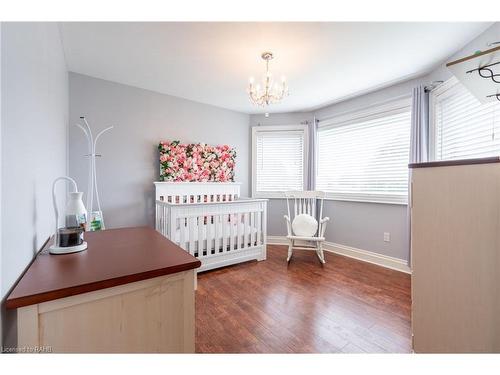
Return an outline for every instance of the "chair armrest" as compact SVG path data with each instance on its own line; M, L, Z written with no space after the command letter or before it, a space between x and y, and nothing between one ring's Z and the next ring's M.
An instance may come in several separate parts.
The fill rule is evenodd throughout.
M327 223L328 223L330 219L329 217L325 217L320 220L319 231L319 233L320 237L324 237L325 230L326 230Z

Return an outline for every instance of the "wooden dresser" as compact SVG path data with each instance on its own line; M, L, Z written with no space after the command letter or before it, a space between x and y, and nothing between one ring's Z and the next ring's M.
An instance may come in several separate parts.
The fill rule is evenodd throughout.
M195 270L201 262L150 228L136 227L85 233L85 238L88 243L88 250L78 253L63 255L49 255L48 250L49 242L37 256L9 295L6 301L6 309L17 309L18 348L38 347L43 351L60 352L121 353L144 352L149 353L194 352L194 296Z
M415 352L459 353L474 352L500 352L500 157L492 158L417 164L411 165L411 204L412 292L412 327Z

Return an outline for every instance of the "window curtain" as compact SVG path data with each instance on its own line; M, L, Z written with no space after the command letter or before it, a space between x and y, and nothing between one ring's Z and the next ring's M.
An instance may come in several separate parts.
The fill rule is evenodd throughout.
M429 93L422 84L420 86L413 88L412 95L412 108L411 121L410 144L410 153L409 162L414 163L425 162L429 160ZM410 205L411 199L411 186L409 186L408 193L408 229L408 265L411 266L411 209ZM409 174L409 184L410 184L411 177ZM411 174L411 169L408 173Z
M427 162L429 157L429 92L427 92L424 86L418 86L413 89L412 98L412 111L411 124L410 147L410 163Z
M308 147L308 170L306 188L308 190L316 190L316 179L317 157L317 125L318 121L314 116L312 122L306 122L308 125L308 140L309 138Z

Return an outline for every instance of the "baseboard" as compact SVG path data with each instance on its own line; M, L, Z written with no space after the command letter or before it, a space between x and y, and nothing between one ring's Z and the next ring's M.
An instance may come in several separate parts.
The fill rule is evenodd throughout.
M387 268L410 274L411 274L411 270L407 264L406 260L401 259L388 256L369 251L331 242L325 241L323 247L325 251L329 251L334 253L381 266ZM267 243L272 244L287 245L287 241L285 236L267 236Z
M269 236L269 234L266 238L267 240L267 244L280 245L285 245L288 243L285 236Z

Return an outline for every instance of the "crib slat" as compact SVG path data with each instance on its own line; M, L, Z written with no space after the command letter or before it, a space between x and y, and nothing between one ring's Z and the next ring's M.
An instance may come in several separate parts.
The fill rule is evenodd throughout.
M161 206L160 206L158 210L159 218L158 227L159 225L159 230L165 237L166 233L165 231L166 221L166 215L165 211L166 207L163 205Z
M241 227L241 221L242 221L241 217L241 213L237 213L237 221L236 219L237 227L237 233L236 248L239 249L242 247L241 244L241 238L242 234Z
M249 240L248 236L249 228L249 213L244 213L243 216L243 223L244 227L243 234L243 248L247 248L249 245Z
M245 242L246 238L246 224L247 226L246 219L246 213L242 213L241 216L241 227L242 225L241 235L242 239L241 240L241 248L245 248L246 246Z
M255 246L257 241L257 230L256 232L257 224L257 217L258 213L256 212L252 212L252 246Z
M195 252L195 248L194 233L194 229L195 225L194 225L196 218L191 217L189 218L188 219L189 229L188 229L189 249L189 253L194 256Z
M247 213L247 236L246 241L247 247L251 247L252 246L251 242L252 234L251 217L252 213L248 212L250 213Z
M180 232L179 241L179 246L184 249L185 249L185 231L184 218L180 217L182 218L178 218Z
M160 220L161 227L161 231L164 236L166 236L168 235L167 228L167 219L166 206L162 206L161 211L161 222Z
M204 255L203 256L204 245L203 247L204 239L203 233L204 223L204 216L199 216L198 219L198 234L197 238L198 246L198 257L203 257Z
M210 216L207 216L206 235L206 239L207 243L206 246L207 252L207 256L211 255L212 251L213 229L212 218L211 214Z
M156 203L156 221L155 225L158 231L163 234L162 226L163 226L162 218L163 206Z
M159 232L165 235L165 232L163 231L164 223L165 219L164 221L165 216L164 213L164 208L166 208L162 205L161 204L158 208L158 220L157 224Z
M230 250L234 250L235 242L235 238L234 234L235 228L234 229L235 217L237 215L231 214L230 217L230 236L229 240L230 246Z
M222 235L222 250L223 252L227 252L227 235L226 231L228 223L228 216L224 214L222 216L222 220L221 225L222 225L221 229Z
M214 215L214 251L215 253L219 253L221 248L220 245L220 219L221 219L220 215Z
M255 212L251 212L250 215L250 245L252 248L255 244L255 235L254 231L255 225Z
M157 202L155 204L155 229L158 230L159 230L159 206Z
M262 220L261 215L262 217L262 212L260 211L256 213L257 217L257 226L256 224L257 230L256 236L257 238L257 245L260 245L261 243L261 224Z
M219 252L220 248L219 244L218 246L219 232L219 215L213 215L213 245L214 253L216 254Z
M164 221L165 235L169 237L174 236L175 232L175 227L176 223L171 221L170 219L171 215L170 209L165 206L164 209Z

